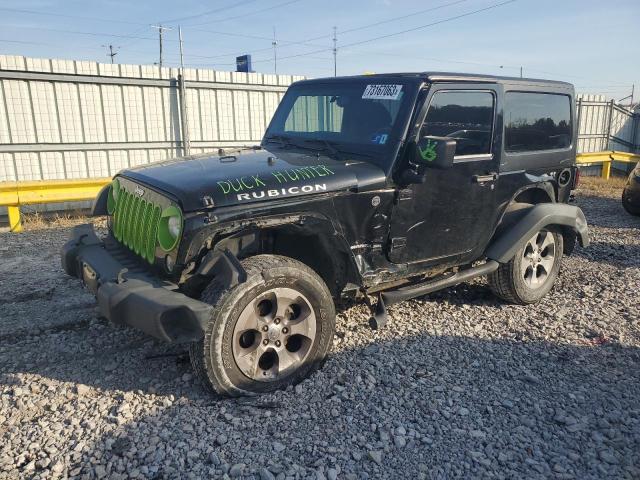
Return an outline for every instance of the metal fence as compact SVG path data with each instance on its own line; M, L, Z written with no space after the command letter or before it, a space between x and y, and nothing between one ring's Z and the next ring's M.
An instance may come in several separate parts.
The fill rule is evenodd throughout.
M199 153L224 147L233 147L258 144L272 115L288 86L303 76L229 72L200 69L185 69L182 77L177 69L142 65L104 64L96 62L34 58L0 55L0 182L20 182L111 177L120 169L186 154ZM578 152L588 152L611 150L638 152L640 148L640 115L597 95L585 95L577 98L577 116L579 128ZM65 204L64 207L81 207L87 204ZM45 209L59 209L59 205L48 205ZM0 206L0 216L6 212Z
M614 150L634 153L640 151L640 137L639 133L640 123L640 115L622 106L616 104L613 100L607 101L603 95L582 95L577 97L578 141L578 152L583 153Z
M177 69L152 66L108 64L83 61L36 59L17 56L0 56L0 181L24 181L102 177L111 176L121 169L179 155L198 153L219 148L256 144L261 138L266 126L289 84L304 77L296 76L230 72L185 68L183 79Z

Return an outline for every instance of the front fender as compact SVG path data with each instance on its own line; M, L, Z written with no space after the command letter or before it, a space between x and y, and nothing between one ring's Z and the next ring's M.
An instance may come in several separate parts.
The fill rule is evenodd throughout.
M516 253L532 236L545 227L552 226L558 226L569 229L576 234L581 246L586 248L589 244L588 229L586 219L581 209L576 206L556 203L542 203L534 206L519 220L512 227L505 231L491 243L485 252L486 257L501 263L506 263L512 259Z
M110 184L108 184L101 188L101 189L96 197L93 202L91 212L91 216L103 216L108 214L107 207L107 202Z

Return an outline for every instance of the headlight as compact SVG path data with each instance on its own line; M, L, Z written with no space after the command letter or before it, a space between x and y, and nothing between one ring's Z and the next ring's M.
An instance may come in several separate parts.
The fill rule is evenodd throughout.
M177 238L180 234L181 230L181 218L176 216L173 216L168 218L168 228L169 232L173 238Z
M160 246L164 251L168 252L174 249L178 243L182 232L183 222L182 212L175 206L169 206L162 212L158 229L158 241Z

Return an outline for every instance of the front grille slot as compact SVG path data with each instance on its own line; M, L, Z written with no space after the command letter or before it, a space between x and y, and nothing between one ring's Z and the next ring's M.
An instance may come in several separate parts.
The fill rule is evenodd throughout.
M155 255L157 231L162 209L161 206L150 200L142 198L126 188L121 188L113 217L112 231L115 238L130 250L150 263L154 263Z

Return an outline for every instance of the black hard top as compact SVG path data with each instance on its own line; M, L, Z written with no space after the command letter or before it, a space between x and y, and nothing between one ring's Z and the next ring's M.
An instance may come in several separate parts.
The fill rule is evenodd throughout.
M412 81L418 83L426 82L431 83L444 82L494 83L507 84L511 86L517 85L526 86L546 86L563 89L573 90L573 85L569 83L565 82L541 79L487 75L464 73L440 72L414 72L412 73L388 73L364 75L322 78L306 80L301 81L300 83L344 81L351 79L360 79L370 81L391 81L401 79L405 81Z

